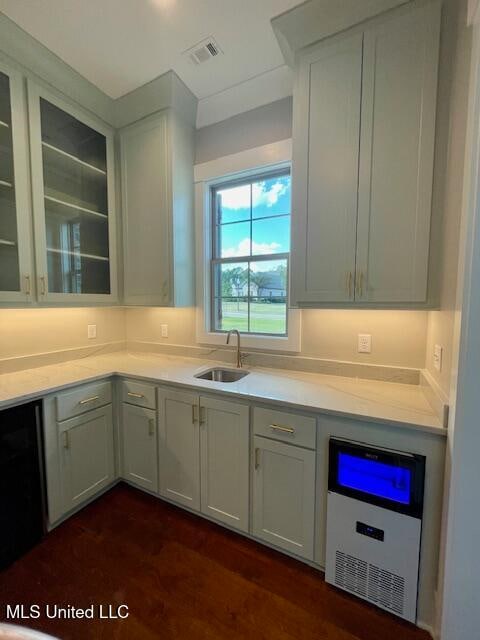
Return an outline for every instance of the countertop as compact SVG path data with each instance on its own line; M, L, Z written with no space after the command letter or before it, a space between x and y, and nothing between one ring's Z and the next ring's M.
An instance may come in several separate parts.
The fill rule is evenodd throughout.
M122 352L101 355L0 375L0 409L53 393L77 384L90 382L114 375L129 376L157 383L186 387L201 392L208 392L239 399L252 400L294 409L365 419L371 422L387 423L393 426L412 428L445 436L446 431L420 386L277 369L244 367L250 374L235 383L223 383L196 379L194 375L213 366L227 366L223 363L168 355Z

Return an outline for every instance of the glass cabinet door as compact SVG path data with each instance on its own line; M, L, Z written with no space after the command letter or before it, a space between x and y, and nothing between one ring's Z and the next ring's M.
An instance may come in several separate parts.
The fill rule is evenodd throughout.
M30 256L30 215L27 184L27 165L25 127L25 114L21 79L16 74L11 75L0 67L0 302L28 301L31 295Z
M112 205L113 189L111 180L112 172L111 133L84 118L80 119L39 93L34 104L30 104L31 114L38 128L31 133L37 140L31 144L40 152L32 160L34 195L37 234L42 238L43 252L38 269L40 297L51 299L68 299L95 300L110 299L113 293L112 260Z

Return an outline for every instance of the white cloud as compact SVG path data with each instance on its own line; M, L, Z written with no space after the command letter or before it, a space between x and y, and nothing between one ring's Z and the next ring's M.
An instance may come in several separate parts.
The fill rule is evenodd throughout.
M254 183L252 187L252 203L254 207L263 205L270 207L276 204L281 196L285 194L287 190L287 184L279 181L275 182L269 189L266 189L266 181ZM237 210L246 208L250 209L250 189L249 185L244 185L231 188L218 192L221 196L223 207L233 210Z
M242 257L250 255L250 238L245 238L238 243L237 247L227 248L222 251L222 257L232 258L233 257ZM280 244L275 242L267 243L257 243L253 240L252 247L252 253L255 255L265 255L275 253L281 246Z

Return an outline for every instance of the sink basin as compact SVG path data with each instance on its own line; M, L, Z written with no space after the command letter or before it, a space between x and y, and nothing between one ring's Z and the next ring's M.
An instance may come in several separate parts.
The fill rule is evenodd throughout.
M224 382L224 383L237 381L245 377L250 372L237 369L212 368L208 370L201 373L195 375L195 378L219 382Z

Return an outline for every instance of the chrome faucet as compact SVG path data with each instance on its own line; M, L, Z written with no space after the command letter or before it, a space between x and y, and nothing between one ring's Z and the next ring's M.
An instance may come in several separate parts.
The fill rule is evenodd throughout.
M239 331L235 329L232 330L228 331L226 342L227 346L229 343L231 334L233 333L236 334L237 338L237 362L236 367L241 369L242 365L242 355L240 349L241 340Z

